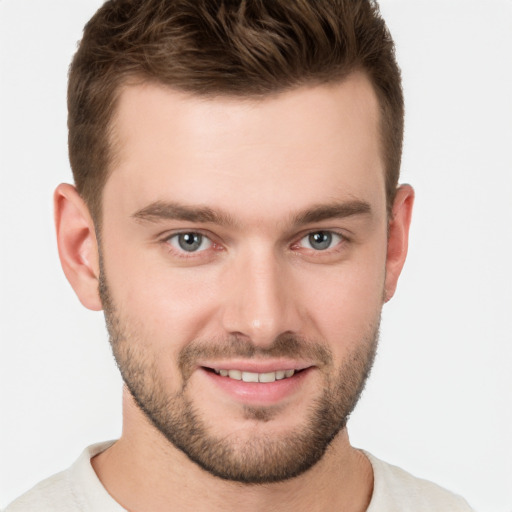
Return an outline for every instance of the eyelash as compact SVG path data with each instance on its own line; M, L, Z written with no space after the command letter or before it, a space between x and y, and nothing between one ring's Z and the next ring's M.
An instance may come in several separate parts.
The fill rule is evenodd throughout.
M161 239L161 242L165 244L167 250L178 258L187 259L202 257L211 250L218 251L224 250L221 245L212 240L212 236L199 230L187 230L178 232L168 235ZM317 256L332 254L341 250L346 244L350 242L349 238L344 234L337 231L326 229L311 230L301 235L297 241L291 244L289 248L297 250L302 248L313 252ZM177 240L184 235L200 235L203 239L201 245L206 239L210 245L204 249L197 251L187 251L174 246L170 241L174 239ZM301 242L312 236L320 233L329 235L333 238L339 239L335 244L324 249L305 248L300 246Z
M167 251L180 258L185 259L196 258L205 253L211 249L218 251L222 251L223 250L222 246L213 241L211 235L209 235L197 230L188 230L186 231L181 231L164 237L161 241L166 247ZM178 240L182 235L198 235L203 238L202 243L206 240L209 242L209 246L205 249L197 251L187 251L174 246L170 241L174 239Z
M307 248L310 249L317 253L332 252L337 247L341 244L347 241L346 237L340 233L335 231L325 230L316 230L314 231L310 231L300 238L298 242L292 245L292 247L298 247L300 243L304 240L308 241L309 245L311 245L311 241L310 239L312 236L321 234L324 235L328 235L331 239L336 238L340 239L335 243L333 247L330 246L323 249L315 249L312 247Z

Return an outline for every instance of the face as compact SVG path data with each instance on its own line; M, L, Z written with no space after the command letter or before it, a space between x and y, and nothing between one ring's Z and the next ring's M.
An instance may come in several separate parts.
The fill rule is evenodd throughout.
M116 163L104 189L103 202L101 294L114 353L124 379L137 404L164 437L202 467L219 477L246 482L272 482L296 476L317 462L345 423L359 396L373 361L386 279L387 224L384 173L379 145L377 100L364 75L354 75L341 84L297 89L264 99L198 98L153 85L130 86L123 90L115 123Z

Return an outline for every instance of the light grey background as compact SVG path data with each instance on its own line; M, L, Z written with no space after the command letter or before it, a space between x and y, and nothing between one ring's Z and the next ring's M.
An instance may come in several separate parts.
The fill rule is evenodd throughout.
M348 427L353 443L418 475L437 482L465 496L478 511L512 512L512 127L512 2L508 0L382 0L381 8L395 38L406 92L407 120L402 180L414 184L417 194L409 257L395 299L385 307L380 352L370 383ZM43 478L68 466L87 444L120 436L120 380L111 357L101 314L89 312L80 305L59 268L52 221L52 192L57 183L71 180L66 147L66 73L83 25L99 5L100 0L1 0L0 11L0 507Z

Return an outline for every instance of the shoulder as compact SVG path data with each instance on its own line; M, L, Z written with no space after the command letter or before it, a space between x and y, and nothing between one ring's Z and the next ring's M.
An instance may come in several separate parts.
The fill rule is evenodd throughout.
M372 499L367 512L382 512L386 511L401 512L437 512L441 510L453 512L472 512L471 508L463 498L429 481L414 476L400 468L382 461L368 453L364 452L371 463L374 473L374 489Z
M110 446L113 441L93 445L85 449L77 460L71 467L44 480L11 503L3 512L75 512L98 509L97 504L101 505L99 509L107 511L113 510L117 511L122 510L110 497L97 478L90 463L90 459Z
M44 480L18 498L7 507L4 512L29 512L36 511L41 512L53 510L55 511L62 510L70 511L79 510L75 501L69 479L69 471L63 471Z

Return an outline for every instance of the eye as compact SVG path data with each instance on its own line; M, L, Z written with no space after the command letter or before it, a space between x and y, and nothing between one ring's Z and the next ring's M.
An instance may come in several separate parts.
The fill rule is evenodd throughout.
M343 237L339 234L328 231L319 231L310 233L301 239L299 243L300 246L317 251L323 251L333 247L337 245L343 241Z
M212 246L212 241L202 234L195 232L185 232L176 234L168 238L167 241L173 248L190 253L195 252L199 252L207 249Z

